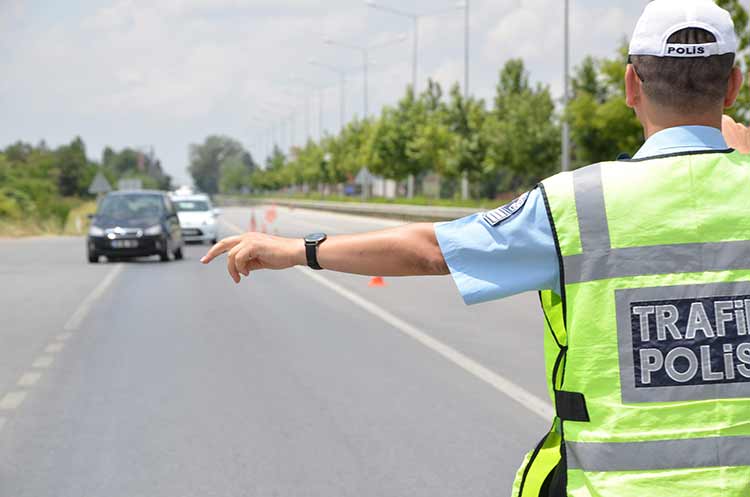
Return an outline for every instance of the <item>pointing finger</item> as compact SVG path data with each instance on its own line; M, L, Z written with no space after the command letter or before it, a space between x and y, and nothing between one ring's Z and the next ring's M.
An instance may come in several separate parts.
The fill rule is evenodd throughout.
M200 261L201 263L206 264L210 263L213 260L220 255L230 250L234 247L241 242L242 238L239 236L234 236L223 240L214 245Z

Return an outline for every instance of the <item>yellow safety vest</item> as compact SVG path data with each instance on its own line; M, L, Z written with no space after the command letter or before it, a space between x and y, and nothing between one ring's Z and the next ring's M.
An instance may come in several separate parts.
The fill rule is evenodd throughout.
M678 154L654 158L599 164L553 177L541 183L559 254L562 296L548 290L540 295L546 318L545 354L551 394L558 412L551 431L525 460L514 485L513 497L750 497L750 158L729 150Z

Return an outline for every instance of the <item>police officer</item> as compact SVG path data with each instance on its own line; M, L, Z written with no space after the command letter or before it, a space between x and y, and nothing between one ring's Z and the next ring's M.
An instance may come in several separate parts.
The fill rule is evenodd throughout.
M634 31L626 75L626 97L642 124L647 141L632 159L599 164L549 178L532 191L494 211L443 224L417 224L369 234L331 237L316 233L303 241L251 233L226 239L212 248L203 263L228 252L228 271L235 282L257 269L280 269L300 265L359 274L392 276L452 274L466 303L473 304L528 291L539 291L546 320L546 363L556 414L551 430L525 459L514 485L513 496L640 497L745 497L750 495L750 160L729 148L721 133L723 109L733 105L742 84L742 75L734 65L737 41L730 15L710 0L654 0L647 6Z

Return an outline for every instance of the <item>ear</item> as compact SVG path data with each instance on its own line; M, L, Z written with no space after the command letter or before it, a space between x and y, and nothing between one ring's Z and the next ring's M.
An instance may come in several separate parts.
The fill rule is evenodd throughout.
M626 70L625 76L626 96L626 103L628 107L633 108L640 103L642 94L642 83L632 64L628 64Z
M734 67L731 73L728 86L727 93L724 100L724 107L727 108L732 107L736 101L741 90L743 82L743 75L739 67Z

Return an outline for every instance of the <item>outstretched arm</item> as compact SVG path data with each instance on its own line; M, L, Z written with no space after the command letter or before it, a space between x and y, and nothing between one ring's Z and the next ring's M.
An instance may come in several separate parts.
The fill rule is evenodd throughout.
M447 275L449 271L437 241L434 225L426 223L419 223L391 229L363 234L331 237L318 248L318 261L323 268L334 271L375 276L402 276ZM307 264L303 240L271 236L258 233L248 233L224 239L213 247L200 262L207 264L221 254L228 253L227 269L235 283L239 283L242 275L247 277L251 271L262 269L284 269Z

